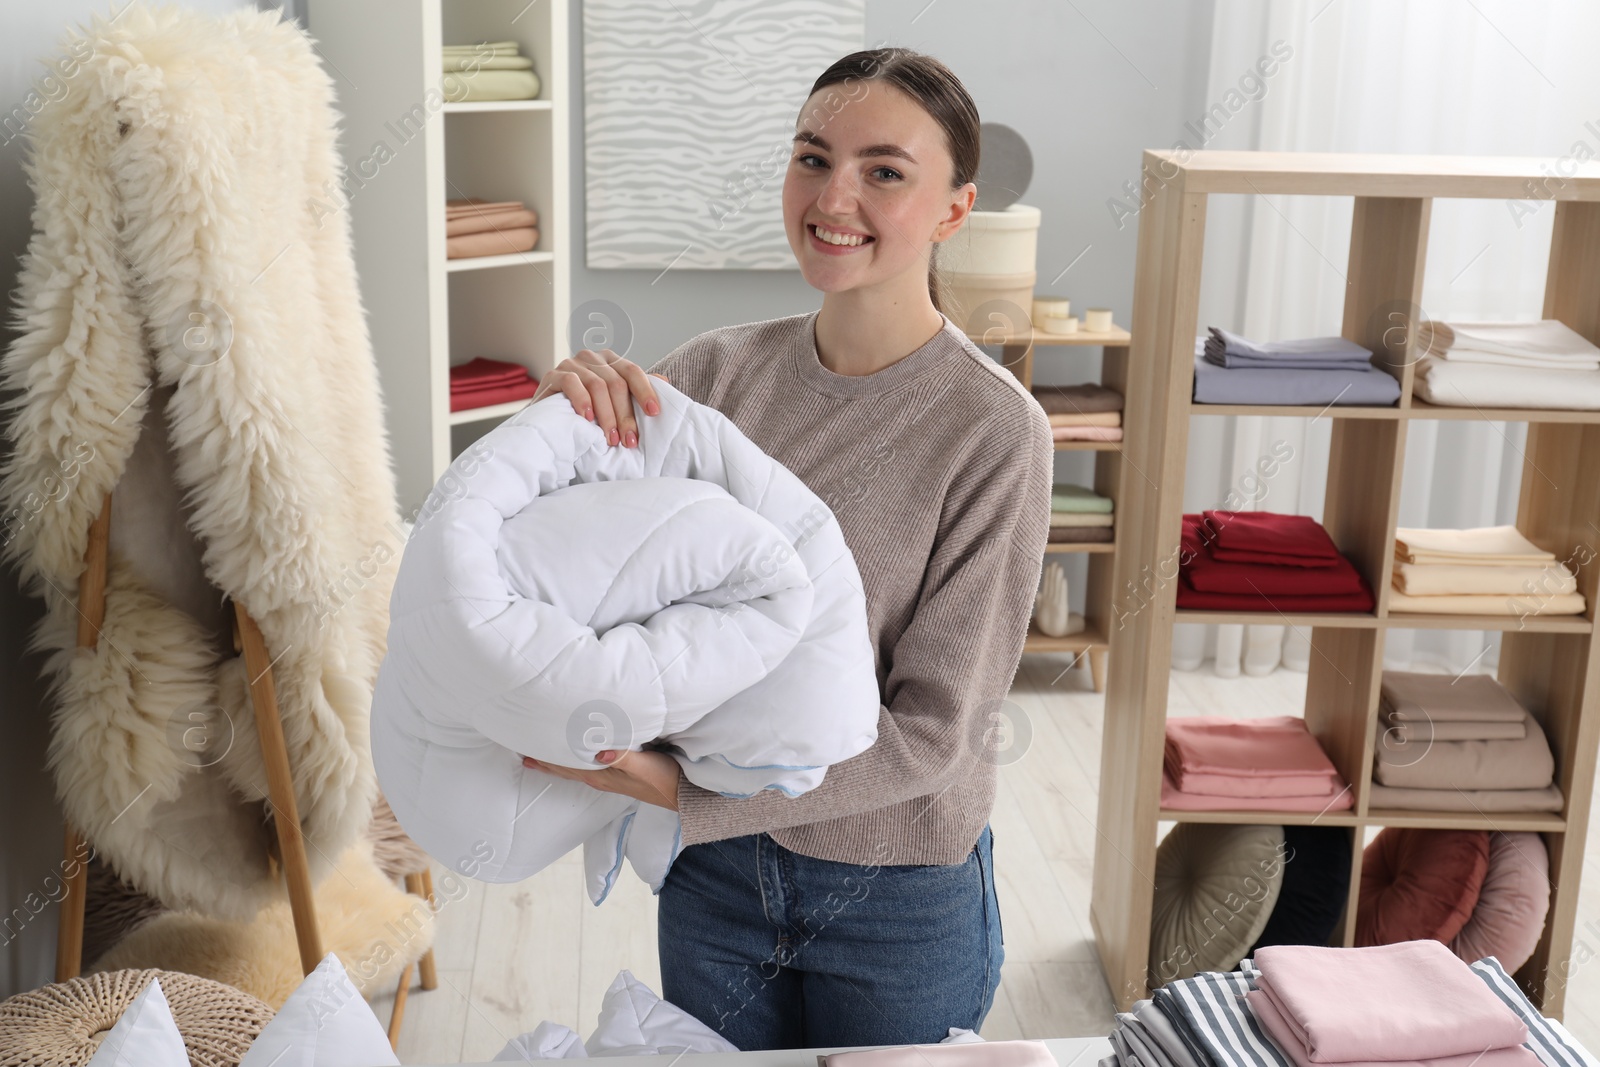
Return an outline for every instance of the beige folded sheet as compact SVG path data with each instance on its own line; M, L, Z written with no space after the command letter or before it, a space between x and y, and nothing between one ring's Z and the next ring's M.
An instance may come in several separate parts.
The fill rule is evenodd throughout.
M1560 790L1554 783L1542 789L1512 790L1480 790L1393 788L1374 782L1369 787L1369 811L1392 810L1497 813L1560 812L1564 802Z
M1581 593L1546 595L1517 594L1513 595L1478 594L1410 596L1392 587L1387 610L1392 614L1400 613L1487 615L1525 617L1581 615L1587 605Z
M1511 525L1460 529L1442 528L1397 528L1396 533L1396 560L1402 562L1472 563L1477 562L1499 565L1521 563L1536 564L1555 561L1555 555L1536 546Z
M1375 746L1374 778L1381 784L1403 788L1497 790L1536 789L1551 785L1555 768L1553 755L1545 735L1532 715L1525 712L1526 735L1522 739L1406 742L1391 734L1379 734Z
M498 70L527 70L532 68L532 58L513 55L500 55L484 56L469 53L455 56L445 55L442 64L442 70L449 71Z
M447 236L452 237L489 231L536 227L538 222L537 213L529 209L522 209L481 215L465 214L447 220Z
M1496 722L1525 723L1526 710L1496 679L1486 674L1449 674L1384 670L1380 680L1380 704L1388 718L1398 722Z
M1386 713L1381 717L1382 728L1396 739L1407 743L1415 742L1471 740L1496 740L1519 739L1526 736L1526 722L1469 722L1435 721L1409 722L1398 720Z
M1108 411L1104 412L1054 413L1047 416L1051 426L1087 426L1116 427L1122 424L1120 411Z
M1111 527L1114 523L1114 515L1106 513L1069 512L1051 511L1050 523L1051 527Z
M538 229L524 228L483 232L447 238L447 258L453 259L506 254L528 251L533 249L538 239Z
M1509 565L1416 564L1400 562L1394 565L1393 586L1408 595L1508 594L1546 595L1573 593L1577 589L1575 576L1562 563Z
M480 70L476 72L444 72L441 81L441 89L447 101L455 103L465 102L531 99L538 96L541 82L531 70Z

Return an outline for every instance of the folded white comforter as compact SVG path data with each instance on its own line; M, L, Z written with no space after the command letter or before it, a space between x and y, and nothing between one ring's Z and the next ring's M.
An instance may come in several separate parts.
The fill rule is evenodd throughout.
M522 766L521 758L596 770L595 753L607 748L667 747L692 783L733 796L774 788L795 795L819 784L828 765L861 752L875 741L880 699L859 571L831 511L792 472L760 450L726 417L656 380L662 414L647 417L637 405L639 448L607 447L603 432L558 395L532 404L464 451L430 494L405 549L391 601L387 654L378 676L371 717L373 760L381 787L406 832L435 859L461 873L494 883L524 879L582 844L588 893L596 904L608 894L625 858L657 892L681 846L677 813Z

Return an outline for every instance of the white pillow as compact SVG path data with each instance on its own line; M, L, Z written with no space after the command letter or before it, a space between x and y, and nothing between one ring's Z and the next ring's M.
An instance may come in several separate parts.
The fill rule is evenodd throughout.
M89 1062L87 1067L188 1067L190 1061L182 1039L159 981L153 975L151 980L124 1012L104 1038Z
M597 1028L585 1044L589 1056L730 1052L740 1050L683 1009L663 1000L626 970L620 970L603 999Z
M399 1064L383 1027L361 994L352 984L341 961L331 950L311 974L306 976L259 1035L241 1061L240 1067L395 1067Z
M543 1021L533 1030L512 1039L494 1058L492 1062L526 1062L543 1059L587 1058L587 1052L576 1032L565 1026L549 1021Z

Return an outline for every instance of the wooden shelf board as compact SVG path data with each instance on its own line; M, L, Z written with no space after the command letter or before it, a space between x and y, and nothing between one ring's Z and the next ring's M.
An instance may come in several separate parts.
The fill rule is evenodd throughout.
M1581 162L1559 183L1548 183L1550 161L1544 157L1409 155L1307 152L1197 151L1180 158L1170 150L1148 150L1145 156L1160 159L1163 175L1178 170L1185 193L1271 193L1305 195L1403 197L1462 197L1496 199L1526 199L1530 180L1553 200L1600 200L1600 163Z
M1031 335L1031 342L1034 346L1095 346L1122 347L1131 345L1131 334L1124 328L1114 324L1112 330L1100 332L1079 331L1071 334L1053 334L1034 328ZM987 334L973 334L969 332L968 337L977 345L1025 345L1030 343L1030 338L1022 335L1004 335L998 338L986 340Z
M553 109L553 101L538 99L522 100L444 102L442 110L446 113L502 112L520 112L549 111Z
M451 412L448 419L450 426L491 420L501 420L517 413L530 403L530 398L505 403Z
M1558 813L1423 812L1404 810L1370 810L1363 820L1365 825L1441 829L1482 829L1488 831L1516 831L1561 832L1565 830L1565 819Z
M1069 553L1073 552L1096 553L1105 553L1114 552L1116 547L1113 542L1059 542L1057 543L1048 543L1045 549L1046 553Z
M1593 630L1592 621L1580 615L1559 616L1531 614L1527 616L1445 615L1410 613L1391 613L1382 620L1386 627L1401 629L1442 629L1484 631L1524 630L1532 632L1589 633Z
M1108 643L1103 633L1091 622L1081 633L1058 637L1052 637L1039 631L1031 620L1024 646L1023 652L1079 652L1098 647L1106 647Z
M452 272L487 269L508 266L554 262L554 253L546 251L529 251L502 255L469 257L447 261L446 270Z
M1229 811L1198 811L1161 809L1157 816L1158 821L1209 823L1281 825L1357 826L1361 820L1348 809L1325 812Z
M1409 417L1432 419L1471 419L1483 421L1583 423L1600 423L1600 410L1579 410L1464 407L1434 405L1413 396Z
M1056 451L1120 451L1123 443L1114 441L1057 441L1054 446Z
M1377 407L1346 405L1253 405L1200 403L1191 401L1189 408L1191 415L1243 415L1314 418L1319 417L1373 419L1398 419L1403 417L1401 409L1394 407Z
M1367 629L1378 628L1383 622L1370 613L1299 613L1270 611L1226 611L1178 609L1175 614L1175 623L1270 625Z

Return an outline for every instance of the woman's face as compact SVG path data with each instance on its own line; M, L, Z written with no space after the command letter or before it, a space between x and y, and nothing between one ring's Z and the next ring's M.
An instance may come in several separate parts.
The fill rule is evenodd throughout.
M827 87L812 95L803 108L783 189L783 212L787 236L806 281L819 291L830 292L877 285L915 271L911 284L925 292L930 243L944 240L959 229L977 192L972 182L952 191L953 163L941 127L914 99L885 81L864 81ZM831 243L817 236L819 225L824 234L845 235L844 243Z

